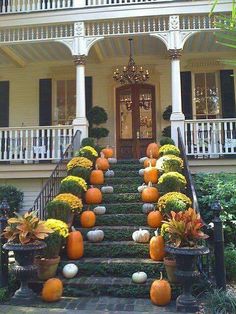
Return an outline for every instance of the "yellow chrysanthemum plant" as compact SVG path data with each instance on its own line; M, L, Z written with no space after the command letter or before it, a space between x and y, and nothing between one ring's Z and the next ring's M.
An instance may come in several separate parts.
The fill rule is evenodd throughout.
M93 162L89 159L85 157L74 157L69 161L67 165L67 169L68 175L71 175L80 177L87 181L89 178L91 170L93 166Z
M79 197L83 197L82 196L85 191L87 191L87 184L85 180L83 178L75 176L69 175L61 181L60 192L61 193L70 193L75 195Z
M98 154L96 150L91 146L86 146L82 147L78 152L76 152L75 156L81 157L85 157L93 162L95 161L98 156Z
M61 201L69 204L70 207L73 213L77 212L80 213L82 210L83 205L82 202L81 198L80 198L76 196L71 193L62 193L60 194L59 194L52 200L57 201Z

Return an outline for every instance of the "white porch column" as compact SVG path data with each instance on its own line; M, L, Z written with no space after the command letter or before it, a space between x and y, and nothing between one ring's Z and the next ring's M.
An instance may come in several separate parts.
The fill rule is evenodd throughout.
M180 127L183 138L184 136L184 122L185 118L183 113L182 111L181 90L180 64L180 58L181 54L180 53L181 49L170 49L169 52L170 57L171 61L171 80L172 102L172 113L170 118L171 122L171 136L174 141L175 141L176 145L178 144L178 140L177 127Z
M88 137L88 127L89 125L86 116L86 109L85 88L85 68L86 56L84 55L77 55L75 56L74 57L74 62L76 66L76 117L73 121L74 129L74 131L79 130L82 132L81 135L81 139Z

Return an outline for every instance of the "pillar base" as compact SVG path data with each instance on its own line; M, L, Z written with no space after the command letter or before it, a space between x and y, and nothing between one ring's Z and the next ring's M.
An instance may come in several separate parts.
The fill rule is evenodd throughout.
M85 118L87 117L83 117L79 118L75 118L73 121L74 132L77 132L75 131L80 130L81 132L81 141L84 138L88 137L88 130L89 124L87 119Z
M183 113L172 113L170 118L171 124L171 137L174 141L177 146L178 146L178 135L177 128L179 127L181 131L182 136L184 139L184 125L185 117Z

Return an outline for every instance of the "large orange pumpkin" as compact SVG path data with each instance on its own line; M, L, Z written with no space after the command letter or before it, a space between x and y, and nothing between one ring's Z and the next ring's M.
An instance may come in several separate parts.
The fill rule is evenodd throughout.
M85 228L90 228L94 226L96 221L96 216L94 212L88 209L89 210L84 211L81 215L80 218L81 226Z
M149 181L148 187L144 188L141 194L141 198L144 203L153 203L157 202L159 197L159 193L157 189L158 188L152 187L151 181L150 183Z
M171 300L171 287L168 281L164 280L162 277L162 272L159 280L156 280L152 283L150 291L150 296L152 303L156 304L154 305L162 306L167 305Z
M160 211L156 210L153 211L152 211L148 214L147 218L147 222L150 227L155 228L160 228L162 223L163 217Z
M159 154L159 147L157 143L150 143L147 148L146 151L146 153L147 157L151 157L152 155L152 158L158 158Z
M85 194L85 200L87 204L100 204L102 201L102 195L101 191L97 188L92 187L88 189Z
M150 182L154 183L154 184L158 182L158 169L156 167L152 167L150 164L150 166L144 169L144 180L146 184Z
M82 233L81 235L80 231L76 231L72 226L72 232L70 232L68 237L67 238L66 251L67 249L67 255L69 259L76 260L82 257L84 252L84 247Z
M151 157L152 158L149 158L145 159L144 164L144 168L146 168L150 166L154 167L155 165L156 167L156 162L157 160L156 159Z
M103 153L105 158L112 158L113 156L113 149L108 146L106 148L102 149L102 153Z
M155 231L155 235L151 238L149 245L149 251L151 259L155 261L162 261L165 255L165 246L164 239L162 236L158 235L158 231Z
M51 278L45 282L42 291L42 297L43 301L48 302L52 302L57 301L61 298L63 291L63 284L61 280L57 278Z
M96 185L100 185L104 183L104 175L102 170L99 170L97 166L96 165L96 170L93 170L90 175L90 183Z
M101 157L97 158L96 160L96 164L98 168L99 169L104 171L108 170L110 165L109 164L108 160L105 158L103 153L101 153Z

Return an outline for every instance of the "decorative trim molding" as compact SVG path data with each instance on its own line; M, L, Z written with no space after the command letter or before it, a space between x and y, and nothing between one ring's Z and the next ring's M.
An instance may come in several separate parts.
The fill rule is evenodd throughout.
M75 55L73 56L74 60L73 60L75 65L77 66L78 65L85 65L86 63L86 55L84 54L82 55Z
M181 55L181 51L183 50L179 49L170 49L168 50L169 54L169 58L173 60L180 59Z

